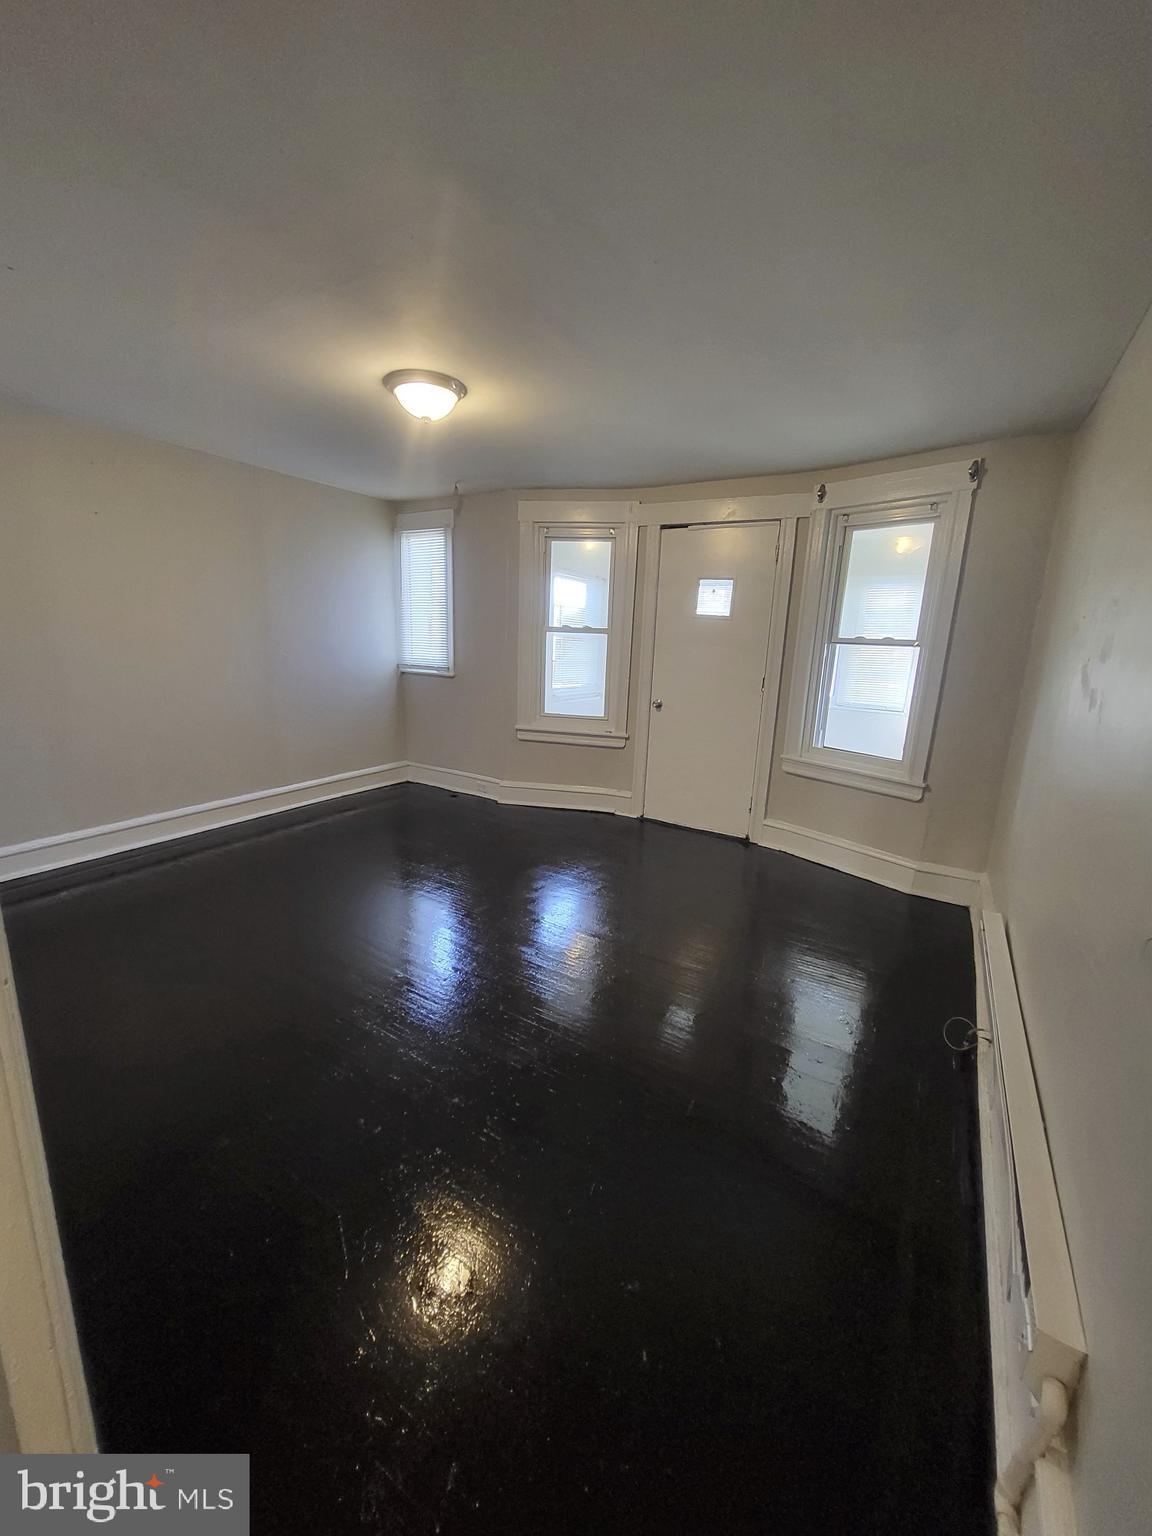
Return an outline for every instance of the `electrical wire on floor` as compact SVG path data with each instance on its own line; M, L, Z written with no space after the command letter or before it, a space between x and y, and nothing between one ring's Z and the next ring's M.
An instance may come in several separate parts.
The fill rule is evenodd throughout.
M953 1015L945 1023L941 1032L945 1042L952 1051L958 1054L974 1050L981 1043L988 1045L992 1043L991 1036L965 1016ZM961 1024L967 1027L962 1042L958 1044L953 1038L954 1031L950 1032L953 1024Z

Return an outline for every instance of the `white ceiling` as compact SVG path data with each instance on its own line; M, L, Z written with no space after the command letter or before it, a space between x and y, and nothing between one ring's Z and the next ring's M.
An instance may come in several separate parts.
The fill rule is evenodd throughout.
M1152 298L1152 211L1147 18L1145 0L873 0L412 0L5 0L0 70L0 387L39 404L319 480L396 498L491 486L642 484L821 466L1080 420ZM472 393L448 422L430 427L406 419L377 381L398 366L436 367L464 378Z

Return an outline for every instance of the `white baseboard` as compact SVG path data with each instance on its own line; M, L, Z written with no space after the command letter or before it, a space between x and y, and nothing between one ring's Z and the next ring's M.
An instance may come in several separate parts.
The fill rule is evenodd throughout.
M500 786L499 799L501 804L512 806L529 806L604 812L613 814L632 815L632 796L630 791L584 786L552 785L512 781L503 781Z
M417 763L407 763L406 776L408 782L498 801L500 781L495 777Z
M905 893L923 896L971 907L980 901L980 875L975 872L911 860L889 852L860 845L834 836L773 819L765 819L755 840L760 845L797 856L874 882Z
M234 797L0 848L0 882L85 862L343 796L407 782L418 783L493 800L504 805L546 807L631 814L631 792L585 786L555 785L507 781L468 772L400 761Z
M84 862L338 797L405 782L408 764L396 762L178 809L0 848L0 882Z
M1078 1524L1071 1477L1065 1454L1051 1451L1037 1463L1033 1485L1026 1496L1022 1512L1022 1536L1077 1536Z
M407 768L409 781L489 799L502 805L606 812L631 816L632 796L630 791L588 786L547 784L504 780L463 771L412 763Z
M1033 1426L1032 1400L1021 1369L1022 1304L1019 1297L1010 1298L1008 1280L1012 1269L1014 1192L1006 1149L998 1133L994 1096L998 1094L992 1045L980 1044L977 1057L977 1083L991 1379L994 1420L995 1462L997 1469L1007 1466ZM1032 1484L1026 1491L1020 1513L1021 1536L1077 1536L1077 1523L1071 1473L1062 1444L1057 1444L1037 1463ZM981 940L981 907L991 907L991 889L987 876L982 876L980 898L971 910L976 988L976 1023L982 1036L991 1040L993 1025Z
M501 805L581 810L636 816L630 790L504 780L463 770L399 761L312 780L0 848L0 882L135 849L334 798L409 781L487 799ZM762 846L783 851L901 891L964 905L979 904L981 877L971 872L923 863L779 821L765 820L755 841Z

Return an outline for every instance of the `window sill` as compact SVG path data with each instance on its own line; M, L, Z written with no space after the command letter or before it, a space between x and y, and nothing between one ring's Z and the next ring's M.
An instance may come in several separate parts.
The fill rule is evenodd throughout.
M397 670L402 674L438 677L455 677L455 668L431 668L405 665L401 664Z
M519 740L559 744L614 748L619 749L625 747L628 739L627 734L604 730L588 731L558 729L553 727L517 726L516 733Z
M925 783L906 780L861 768L788 756L781 758L781 765L788 773L821 781L912 801L920 801L927 787Z

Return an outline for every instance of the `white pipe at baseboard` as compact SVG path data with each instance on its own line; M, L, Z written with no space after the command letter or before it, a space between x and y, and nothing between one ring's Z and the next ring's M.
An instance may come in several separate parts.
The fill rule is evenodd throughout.
M1065 1385L1054 1377L1045 1377L1032 1427L1005 1467L998 1473L994 1494L998 1536L1020 1536L1020 1507L1038 1462L1042 1459L1067 1422L1069 1402Z

